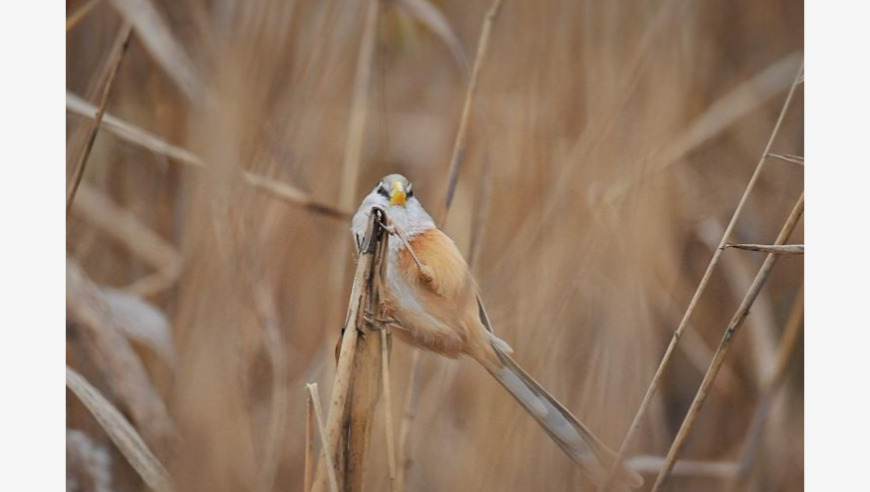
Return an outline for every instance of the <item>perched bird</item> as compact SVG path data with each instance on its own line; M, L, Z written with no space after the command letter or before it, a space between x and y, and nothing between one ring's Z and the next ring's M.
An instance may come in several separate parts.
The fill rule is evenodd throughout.
M614 453L584 425L519 366L509 355L513 351L509 345L494 334L479 294L478 288L465 261L452 240L437 228L435 222L415 197L412 185L403 175L392 174L383 178L364 200L352 220L352 230L359 244L365 234L372 207L379 207L386 211L389 229L397 238L390 239L386 272L386 291L382 306L395 335L411 345L452 358L467 355L479 363L500 382L533 418L538 422L569 457L579 464L591 481L601 486L614 459ZM624 487L638 488L644 480L634 471L624 465L616 482Z

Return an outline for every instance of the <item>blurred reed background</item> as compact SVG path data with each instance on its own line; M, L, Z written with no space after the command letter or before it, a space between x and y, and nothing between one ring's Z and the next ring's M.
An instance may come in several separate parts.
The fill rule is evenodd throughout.
M183 490L236 491L302 491L306 417L306 382L318 382L327 401L335 366L333 352L346 311L353 263L347 217L382 175L397 171L409 177L420 200L434 214L442 206L452 148L488 2L397 0L379 2L371 59L362 64L368 1L67 0L67 174L71 186L89 135L126 19L134 26L67 221L68 285L67 361L122 411ZM803 4L795 1L506 1L494 22L469 121L468 145L445 229L471 261L497 332L515 348L517 360L612 447L618 448L673 333L759 159L803 57ZM407 491L478 490L591 490L577 469L499 386L472 363L422 354L419 405L408 438ZM681 459L711 465L698 477L677 466L670 490L727 490L733 481L752 420L773 371L786 324L801 323L803 260L801 256L781 258L739 335ZM629 453L651 485L721 337L764 255L728 249L716 270ZM790 491L803 489L803 365L800 341L765 423L748 490ZM142 491L141 480L76 397L67 392L68 491ZM803 168L793 162L769 161L732 236L733 242L771 244L803 186ZM803 93L800 85L772 149L778 153L803 155ZM396 343L391 362L396 435L410 381L411 349ZM383 420L376 418L367 490L389 490ZM802 222L790 242L803 243Z

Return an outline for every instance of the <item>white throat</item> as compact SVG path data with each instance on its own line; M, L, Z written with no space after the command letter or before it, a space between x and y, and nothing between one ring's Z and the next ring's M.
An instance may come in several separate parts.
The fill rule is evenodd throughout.
M370 211L375 206L380 206L386 211L392 223L404 237L408 240L425 231L435 228L434 220L423 208L419 201L414 197L409 197L404 205L391 205L388 199L372 191L363 201L353 218L351 231L361 240L364 236L368 225ZM395 250L403 246L402 242L397 240L390 240L390 250Z

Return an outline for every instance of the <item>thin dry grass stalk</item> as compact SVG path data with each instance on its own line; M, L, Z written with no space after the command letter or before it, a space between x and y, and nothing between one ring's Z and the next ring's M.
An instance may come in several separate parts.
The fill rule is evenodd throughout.
M787 255L804 255L804 244L772 245L750 244L726 244L724 248L732 248L744 250Z
M752 319L748 320L753 328L749 332L750 340L748 344L750 348L749 355L753 362L755 368L750 374L754 380L756 388L761 387L766 379L772 373L777 343L777 331L778 327L775 320L774 308L768 295L764 291L754 303ZM757 265L751 261L751 255L735 254L731 256L731 266L722 272L733 295L735 302L739 302L750 285L757 270ZM709 219L702 222L697 229L698 237L711 248L717 248L725 226L716 219ZM706 373L713 351L703 362L702 374ZM681 340L681 346L688 337L684 336ZM684 335L692 328L688 327ZM720 372L720 382L722 377Z
M126 141L143 147L155 153L179 162L199 168L203 168L207 165L199 156L185 149L168 143L162 139L138 127L106 113L101 122L105 130ZM350 218L349 209L340 209L318 201L310 194L292 185L245 171L243 173L245 182L255 188L264 192L273 197L291 205L303 208L312 212L341 220L346 220ZM93 119L97 108L71 93L67 93L66 104L68 111L78 115Z
M775 139L778 134L799 82L803 69L802 63L786 98L773 130L760 159L723 234L718 248L716 248L704 274L687 308L655 373L625 437L622 442L610 470L609 477L602 490L609 491L616 473L625 457L629 445L640 426L641 420L646 413L660 384L665 370L669 365L676 346L709 282L722 254L725 245L741 214L751 192L754 188L764 166Z
M66 32L68 33L86 17L96 7L97 7L102 0L89 0L89 1L77 9L66 18Z
M74 162L74 170L71 178L72 182L67 192L66 211L68 215L77 191L83 177L86 164L94 144L101 121L104 115L113 84L131 39L132 29L131 24L125 22L120 29L110 53L105 73L101 75L100 80L104 80L98 106L93 121L88 129L85 144Z
M466 94L452 153L450 166L448 174L444 201L436 218L437 223L442 227L446 220L449 209L453 199L465 153L474 102L482 66L488 52L490 33L504 0L494 0L485 17L478 42L477 51L468 88Z
M477 200L474 209L475 212L472 221L471 237L469 244L468 267L472 269L478 266L481 253L483 249L483 235L487 218L488 217L493 185L492 165L488 156L484 159L481 179L479 184L479 188L476 194Z
M94 387L82 376L67 365L66 372L66 385L75 394L97 421L134 469L148 486L156 492L169 492L173 490L171 478L163 466L151 451L133 427L115 407Z
M664 465L653 487L652 492L662 490L675 463L697 421L698 415L705 401L711 387L732 345L731 343L749 312L755 299L767 280L779 256L773 253L768 253L767 257L762 265L739 307L735 313L724 334L719 346L692 404L669 451ZM803 213L804 205L804 194L802 193L777 237L775 244L779 245L784 244L796 226Z
M348 219L351 215L347 208L337 208L317 201L309 194L294 186L249 172L244 172L244 179L249 185L291 205L301 207L315 213L343 221Z
M307 384L309 395L309 400L313 406L319 434L321 438L322 460L325 463L331 491L336 492L339 490L335 471L335 465L333 459L333 455L327 439L323 422L322 411L316 383ZM308 488L306 492L312 489Z
M773 375L761 391L762 396L758 404L747 432L741 453L739 468L729 489L732 492L746 491L753 470L758 464L757 456L770 412L776 397L785 382L789 365L794 356L803 326L804 302L804 287L802 283L783 331Z
M377 316L380 303L378 286L384 274L388 237L380 223L387 217L378 209L373 209L368 227L360 251L342 338L324 441L336 458L333 462L341 468L337 474L339 489L355 491L361 490L375 405L379 396L379 371L380 349L379 338L374 336L360 336L361 333L370 333L368 316ZM327 463L322 459L317 466L312 490L318 492L325 489Z
M672 474L675 476L690 478L703 478L726 479L733 477L737 471L739 464L732 462L700 461L696 461L678 460L675 465ZM626 463L639 473L644 474L658 474L665 462L665 458L660 456L637 456L626 460Z

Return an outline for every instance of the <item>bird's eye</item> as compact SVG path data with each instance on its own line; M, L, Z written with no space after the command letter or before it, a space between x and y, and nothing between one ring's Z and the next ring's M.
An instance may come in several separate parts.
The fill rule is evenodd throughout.
M406 194L407 198L412 198L414 195L412 187L409 185L408 189Z
M389 198L389 194L387 190L380 186L379 185L376 191L377 191L377 193L387 198Z

